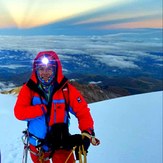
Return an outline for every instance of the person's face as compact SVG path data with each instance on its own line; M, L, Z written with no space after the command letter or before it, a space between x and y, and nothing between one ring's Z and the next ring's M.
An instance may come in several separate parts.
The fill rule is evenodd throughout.
M49 66L43 65L39 67L38 70L38 74L40 77L41 78L45 81L47 82L50 78L53 73L54 73L55 69L55 67L53 66Z

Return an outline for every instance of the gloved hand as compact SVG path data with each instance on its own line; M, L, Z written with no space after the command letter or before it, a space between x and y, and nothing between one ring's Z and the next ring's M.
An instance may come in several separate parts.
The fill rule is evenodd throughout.
M75 152L76 160L79 160L80 156L80 154L85 155L86 155L87 152L88 154L88 149L90 145L90 141L89 137L85 136L84 134L88 135L89 134L90 136L90 133L86 131L83 131L81 135L75 135L75 137L73 138L73 142L75 139L74 138L77 138L76 144L78 144L75 149ZM84 150L83 148L84 146Z
M80 153L84 155L86 155L87 152L88 154L88 149L90 145L90 143L95 146L100 144L100 142L96 137L95 139L95 134L93 130L92 129L91 133L87 131L83 131L81 135L74 135L75 137L73 139L74 142L75 138L77 138L76 140L78 141L75 141L80 143L76 146L75 153L76 159L79 160ZM83 145L84 149L82 147Z
M88 138L89 138L91 144L95 146L99 145L100 144L100 140L95 137L95 134L93 130L90 132L93 134L90 134L90 133L86 131L87 132L83 131L85 132L82 132L82 136L84 136Z
M87 153L88 151L88 149L90 145L90 138L84 135L85 134L91 136L93 136L87 131L83 131L82 134L83 134L82 137L82 144L84 147L84 149Z
M88 149L90 145L90 139L88 137L84 136L82 139L82 143L84 147L84 149L87 153L88 151Z

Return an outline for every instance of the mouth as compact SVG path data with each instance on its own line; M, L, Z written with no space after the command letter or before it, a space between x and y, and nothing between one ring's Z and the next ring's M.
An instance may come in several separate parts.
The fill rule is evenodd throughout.
M50 77L43 76L45 77L41 77L44 81L48 82L50 78Z

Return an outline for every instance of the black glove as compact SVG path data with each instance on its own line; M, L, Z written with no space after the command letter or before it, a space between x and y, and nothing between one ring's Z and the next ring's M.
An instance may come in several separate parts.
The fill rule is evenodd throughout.
M80 154L86 155L84 154L88 153L88 149L90 145L91 142L90 142L92 138L92 136L95 136L95 134L93 130L92 130L91 134L87 131L84 130L81 135L75 134L77 135L73 135L71 136L72 140L73 144L74 142L74 147L76 144L75 152L76 160L79 160L80 151L82 153ZM69 142L71 142L70 140ZM83 148L84 146L84 150Z
M87 153L88 151L88 149L90 145L90 138L86 137L88 136L82 135L82 144L84 147L84 149ZM88 131L83 131L82 134L84 134L92 136Z
M87 153L88 151L88 149L90 145L90 139L88 137L84 136L82 140L82 145L83 143L84 149Z
M79 140L78 143L78 144L75 149L75 152L76 160L79 160L79 156L80 154L84 154L88 153L88 149L90 145L90 139L87 137L83 135L81 136L82 135L78 135L80 136L78 140ZM84 146L84 150L83 148Z

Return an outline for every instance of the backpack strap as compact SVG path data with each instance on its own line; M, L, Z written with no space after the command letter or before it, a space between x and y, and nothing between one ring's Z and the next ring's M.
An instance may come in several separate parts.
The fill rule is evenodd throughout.
M69 118L70 118L69 109L69 90L67 82L64 87L62 89L63 94L65 101L65 109L67 113L68 117Z
M44 92L40 89L39 89L37 84L31 79L29 79L29 80L26 84L28 88L29 88L35 92L36 92L41 96L44 98L45 98Z

